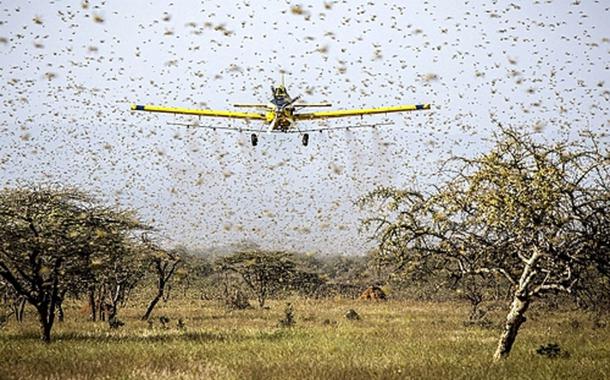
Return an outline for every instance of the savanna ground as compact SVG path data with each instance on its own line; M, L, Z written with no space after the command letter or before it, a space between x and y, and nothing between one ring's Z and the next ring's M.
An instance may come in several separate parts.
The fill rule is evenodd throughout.
M286 301L270 301L268 310L254 309L230 312L216 301L172 301L158 306L153 327L138 318L144 307L144 303L123 309L120 315L127 325L111 331L105 322L88 322L79 304L66 305L66 322L55 324L52 344L41 343L38 338L38 328L31 310L21 326L12 320L0 333L0 378L5 379L117 379L153 379L170 378L193 379L359 379L363 378L430 379L597 379L610 378L610 328L595 326L585 313L573 310L553 311L535 307L531 310L508 360L493 364L491 359L499 334L498 328L465 327L463 322L468 313L468 305L453 302L435 303L408 301L373 302L349 300L316 300L292 299L297 324L290 328L277 327L284 314ZM537 347L554 341L570 353L568 357L549 359L535 353ZM357 310L362 320L346 320L344 313L351 308ZM158 320L160 314L171 318L167 328L163 329ZM496 309L491 312L493 321L501 322L503 310ZM178 329L178 318L184 319L185 329Z

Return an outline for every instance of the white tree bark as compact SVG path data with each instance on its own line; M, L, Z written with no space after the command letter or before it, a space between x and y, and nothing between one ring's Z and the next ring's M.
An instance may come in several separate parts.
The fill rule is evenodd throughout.
M524 315L528 308L530 303L529 299L523 299L516 295L511 305L510 311L507 317L505 327L498 343L498 345L493 357L495 361L506 358L509 354L516 339L519 329L526 319Z
M518 284L517 284L510 310L507 316L505 326L493 358L496 361L506 358L509 354L516 339L519 329L526 319L524 314L528 309L533 297L532 293L529 289L530 285L537 273L535 267L541 255L539 251L535 250L531 257L524 262L524 268Z

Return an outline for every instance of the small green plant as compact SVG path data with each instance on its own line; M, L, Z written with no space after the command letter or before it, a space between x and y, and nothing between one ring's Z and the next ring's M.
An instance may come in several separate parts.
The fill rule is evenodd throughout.
M293 307L292 307L291 303L287 303L286 307L284 310L284 318L279 321L279 326L282 327L291 327L295 325L296 324Z
M163 316L159 316L159 321L163 329L167 329L168 327L169 321L170 323L170 318L166 316L162 315Z
M108 322L110 329L117 329L125 325L125 323L117 318L115 317L114 317L110 319L109 318Z
M349 309L345 314L345 318L349 320L360 320L360 317L358 313L353 309Z
M566 358L570 356L569 352L565 351L562 351L560 346L556 343L549 343L541 346L535 351L539 355L548 358L557 358L561 357Z

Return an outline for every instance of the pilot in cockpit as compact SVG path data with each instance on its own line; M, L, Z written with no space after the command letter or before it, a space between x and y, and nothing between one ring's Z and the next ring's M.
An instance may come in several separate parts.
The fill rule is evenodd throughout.
M273 104L279 105L287 103L289 99L288 100L288 95L286 90L284 86L282 85L281 85L277 87L272 87L273 95L274 99L272 101Z

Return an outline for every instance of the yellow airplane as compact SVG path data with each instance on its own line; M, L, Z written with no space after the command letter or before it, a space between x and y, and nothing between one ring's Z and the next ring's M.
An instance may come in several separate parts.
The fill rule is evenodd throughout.
M141 111L187 115L231 118L249 120L259 120L268 125L267 132L298 133L302 136L302 142L304 146L308 146L309 136L307 132L331 130L374 127L393 123L382 123L358 125L339 127L325 127L309 129L298 129L296 121L356 116L423 110L430 110L430 104L405 105L364 109L355 109L298 113L301 109L311 107L331 107L330 103L299 103L300 96L293 98L289 96L282 77L282 83L277 86L271 86L272 98L268 104L256 104L242 103L234 104L235 107L250 108L257 109L261 112L242 112L219 110L205 110L167 107L150 105L131 105L131 111ZM251 132L251 142L254 147L258 144L258 138L256 133L264 132L265 129L219 127L181 123L170 123L168 124L244 132Z

